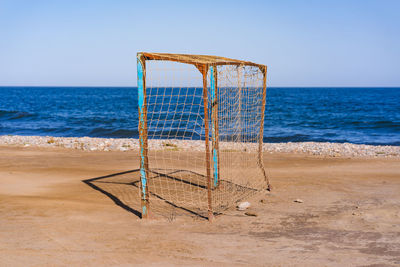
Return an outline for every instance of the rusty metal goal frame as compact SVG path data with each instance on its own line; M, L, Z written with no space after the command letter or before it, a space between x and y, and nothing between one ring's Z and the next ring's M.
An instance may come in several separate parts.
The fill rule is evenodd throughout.
M146 61L153 60L159 60L175 62L194 65L202 75L203 93L205 140L206 181L208 205L208 218L211 222L214 216L212 204L212 189L218 186L220 182L219 175L219 156L220 152L219 143L218 114L218 86L217 67L225 65L244 66L250 66L258 68L261 72L263 76L262 81L261 117L260 124L258 146L258 164L265 179L267 186L266 190L270 190L270 184L263 163L263 140L264 118L266 98L266 88L267 66L246 61L214 56L177 54L155 53L139 52L137 55L137 76L138 98L139 120L140 168L140 183L141 205L142 218L148 218L150 206L149 199L149 161L148 130L146 82ZM208 98L207 75L210 77L211 96L210 103ZM211 142L210 139L210 131L211 133Z

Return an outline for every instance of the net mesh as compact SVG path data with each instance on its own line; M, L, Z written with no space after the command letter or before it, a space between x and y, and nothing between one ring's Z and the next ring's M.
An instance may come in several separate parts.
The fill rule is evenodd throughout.
M209 167L211 180L211 205L214 212L219 213L257 192L266 189L267 183L259 146L263 115L263 74L258 67L243 65L222 65L210 67L207 72L206 102L203 97L203 75L194 65L164 60L146 60L146 87L148 150L148 186L151 209L158 211L157 205L164 207L165 202L183 210L203 216L207 216L209 202L207 176L207 167ZM209 158L207 161L206 140L209 139ZM206 136L207 123L210 131Z

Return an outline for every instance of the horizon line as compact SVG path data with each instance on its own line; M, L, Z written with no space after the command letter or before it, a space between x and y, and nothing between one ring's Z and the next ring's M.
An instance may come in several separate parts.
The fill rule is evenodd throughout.
M78 87L83 88L137 88L137 86L122 86L102 85L0 85L0 88L5 87L38 87L59 88ZM268 86L267 84L267 88L400 88L400 84L399 86ZM180 87L191 88L198 88L196 87L198 86L166 86L166 88L176 88ZM197 87L202 87L201 85Z

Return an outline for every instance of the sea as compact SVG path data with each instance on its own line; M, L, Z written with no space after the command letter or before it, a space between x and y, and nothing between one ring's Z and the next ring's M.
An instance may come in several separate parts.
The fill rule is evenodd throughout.
M264 129L264 142L328 142L400 146L400 88L381 88L345 87L336 88L314 87L310 88L302 87L279 88L270 86L267 90L267 96ZM138 96L136 87L0 87L0 135L26 135L68 137L138 138Z

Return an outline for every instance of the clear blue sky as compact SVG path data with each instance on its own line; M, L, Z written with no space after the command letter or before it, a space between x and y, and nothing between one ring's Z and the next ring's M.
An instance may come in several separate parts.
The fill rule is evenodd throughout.
M136 86L136 51L209 54L248 60L269 65L268 82L270 86L400 86L400 1L337 0L333 1L188 1L117 1L84 1L0 0L0 85L46 85L67 86L72 85L95 86Z

